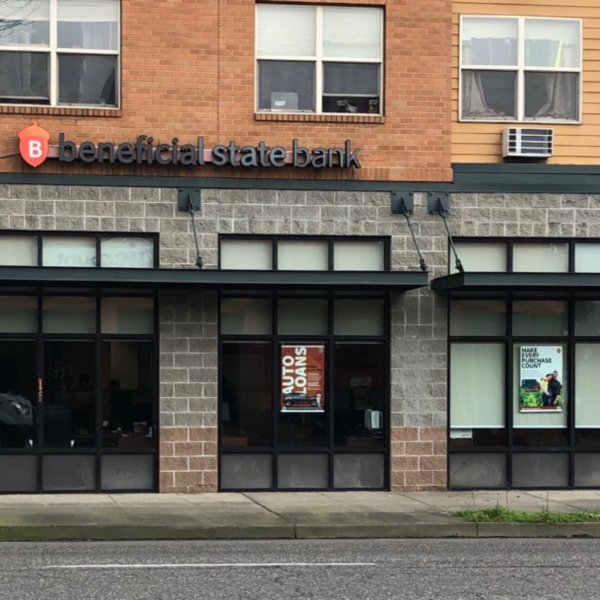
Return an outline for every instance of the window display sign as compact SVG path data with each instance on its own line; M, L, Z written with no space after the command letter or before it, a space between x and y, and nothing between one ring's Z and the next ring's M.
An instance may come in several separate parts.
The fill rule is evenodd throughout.
M281 349L281 412L301 412L320 413L324 412L325 398L325 353L323 345L284 345Z
M522 346L520 350L520 369L519 412L563 412L562 383L563 352L562 347L552 346Z

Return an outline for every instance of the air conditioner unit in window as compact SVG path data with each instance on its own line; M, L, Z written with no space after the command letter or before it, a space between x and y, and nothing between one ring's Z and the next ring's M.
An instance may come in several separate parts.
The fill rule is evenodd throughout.
M504 158L550 158L553 154L553 129L539 129L516 127L510 127L503 130L502 151Z

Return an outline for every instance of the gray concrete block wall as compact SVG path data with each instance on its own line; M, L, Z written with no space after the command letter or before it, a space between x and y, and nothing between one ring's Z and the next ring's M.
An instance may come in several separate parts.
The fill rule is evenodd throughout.
M161 457L174 459L162 465L161 489L212 490L216 484L217 342L216 295L193 292L189 294L161 293L161 412L162 438ZM437 489L445 485L445 435L447 423L446 354L447 325L446 300L425 289L392 296L392 391L391 408L393 432L392 482L394 489ZM390 235L393 270L418 270L418 259L404 216L391 214L389 193L206 189L202 191L202 211L196 216L199 244L206 268L218 267L218 234ZM177 211L177 190L168 188L12 185L0 185L0 229L61 231L144 232L160 232L160 267L195 268L196 252L190 214ZM454 236L567 237L596 237L600 228L600 195L536 194L453 194L448 222ZM416 194L413 224L421 250L434 278L447 273L447 236L441 217L427 214L427 195Z

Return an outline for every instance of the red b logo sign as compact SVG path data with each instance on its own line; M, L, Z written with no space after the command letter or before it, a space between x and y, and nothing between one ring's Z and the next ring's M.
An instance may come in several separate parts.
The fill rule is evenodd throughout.
M18 135L20 142L19 147L22 157L27 163L33 167L37 167L45 161L48 155L49 141L50 135L46 130L38 126L37 121L31 126L20 131Z

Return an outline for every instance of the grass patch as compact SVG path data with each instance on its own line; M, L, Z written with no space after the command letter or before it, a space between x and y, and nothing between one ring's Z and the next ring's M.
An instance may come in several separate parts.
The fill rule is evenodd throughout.
M566 512L555 512L544 510L536 512L515 511L498 506L493 508L478 510L466 510L453 513L454 516L460 517L470 522L504 522L527 523L562 523L585 522L600 522L600 509L592 511Z

